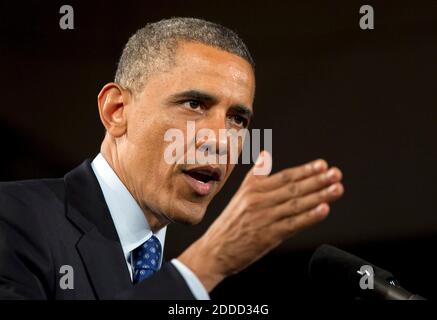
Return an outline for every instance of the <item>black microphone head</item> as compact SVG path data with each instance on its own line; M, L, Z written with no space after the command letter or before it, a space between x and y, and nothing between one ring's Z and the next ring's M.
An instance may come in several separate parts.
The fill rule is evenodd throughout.
M363 276L362 267L367 266L373 267L374 277L388 281L394 279L392 274L362 259L347 252L332 246L324 244L319 247L314 253L309 263L309 277L320 287L328 290L331 292L338 292L347 295L360 296L363 292L360 286L360 280Z

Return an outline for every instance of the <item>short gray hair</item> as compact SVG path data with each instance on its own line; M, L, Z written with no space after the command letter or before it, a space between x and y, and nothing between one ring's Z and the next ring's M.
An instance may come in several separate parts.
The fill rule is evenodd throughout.
M172 65L179 41L191 41L209 45L239 56L247 61L254 70L255 65L248 49L240 37L233 31L221 25L200 19L192 18L171 18L148 24L144 27L138 30L128 41L124 48L120 59L118 65L115 77L115 82L122 86L131 90L136 93L143 87L146 78L153 72Z

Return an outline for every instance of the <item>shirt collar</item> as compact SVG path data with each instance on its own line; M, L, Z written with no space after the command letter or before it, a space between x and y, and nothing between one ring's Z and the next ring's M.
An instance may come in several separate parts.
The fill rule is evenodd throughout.
M103 193L107 205L119 237L126 260L130 252L148 240L153 234L145 216L139 205L100 152L92 162L91 166L96 176ZM161 244L163 251L166 231L167 226L155 233Z

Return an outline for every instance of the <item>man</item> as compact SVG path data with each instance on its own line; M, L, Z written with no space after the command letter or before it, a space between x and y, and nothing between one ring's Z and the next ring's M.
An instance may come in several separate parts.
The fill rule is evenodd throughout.
M271 154L263 152L224 211L211 226L206 233L177 258L166 263L162 262L166 227L170 223L196 224L201 221L211 200L220 190L232 171L233 164L190 164L183 162L168 163L163 156L169 143L164 138L167 130L176 128L185 132L187 121L194 121L197 130L208 128L214 131L245 128L250 124L255 88L254 63L245 45L235 33L219 25L198 19L174 18L147 25L130 38L120 59L114 83L105 85L98 96L99 115L106 130L100 153L92 162L86 161L63 178L1 183L0 188L0 299L209 299L208 293L229 275L237 273L267 253L296 232L324 219L329 212L329 203L340 197L343 192L340 169L329 167L324 160L318 160L271 175L254 175L255 166L271 166ZM229 148L227 141L219 138L211 142L218 147ZM200 139L193 142L198 149L203 143ZM191 142L186 139L185 152Z

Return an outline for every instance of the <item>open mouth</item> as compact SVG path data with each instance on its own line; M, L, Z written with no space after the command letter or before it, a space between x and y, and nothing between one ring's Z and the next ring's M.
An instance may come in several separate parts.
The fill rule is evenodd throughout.
M182 171L187 181L196 192L201 195L207 195L211 193L216 184L216 183L220 181L222 176L222 172L220 168L216 168L209 166L201 167L184 170Z
M188 170L183 170L184 174L188 175L193 178L204 183L206 183L210 181L219 181L221 177L221 170L217 168L208 167L204 167L202 168L196 168Z

